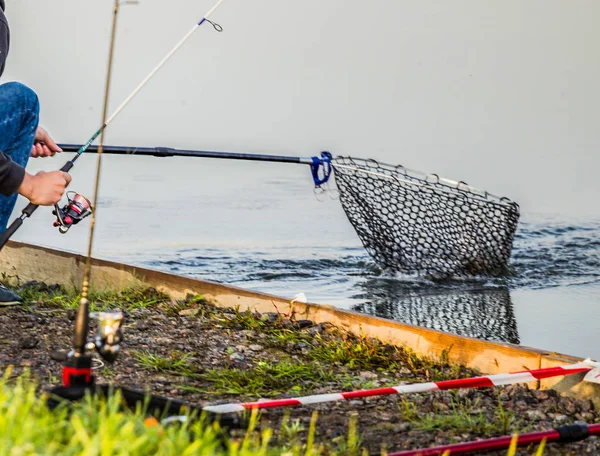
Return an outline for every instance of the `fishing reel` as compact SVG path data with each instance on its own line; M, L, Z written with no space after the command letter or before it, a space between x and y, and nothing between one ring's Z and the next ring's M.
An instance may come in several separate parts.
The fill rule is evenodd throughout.
M95 317L98 321L98 328L94 337L94 342L89 342L86 348L92 349L95 348L102 358L112 364L117 358L120 351L120 347L123 340L122 327L124 317L122 312L114 311L112 312L101 312L90 315L90 317Z
M56 204L53 213L57 218L53 225L55 227L59 227L59 232L63 234L67 233L71 226L75 225L88 216L92 214L93 211L91 203L85 196L75 192L68 192L67 195L68 202L62 209Z

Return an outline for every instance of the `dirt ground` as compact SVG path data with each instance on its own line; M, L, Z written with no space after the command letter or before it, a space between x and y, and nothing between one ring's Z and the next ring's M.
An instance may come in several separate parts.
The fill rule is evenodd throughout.
M472 376L478 373L440 361L423 360L402 348L383 345L375 341L347 334L331 325L292 320L285 316L274 314L259 315L219 309L199 297L177 302L152 290L138 291L99 296L96 300L100 308L118 308L125 313L124 342L116 363L95 369L99 384L109 382L134 389L150 389L153 393L202 405L345 391ZM531 390L524 385L399 396L387 396L302 407L264 410L260 415L260 426L275 428L276 439L305 439L313 412L318 411L317 440L335 448L338 439L348 436L350 423L356 423L362 446L372 454L418 448L528 431L550 429L565 424L598 422L598 414L590 401L560 397L555 392ZM60 384L61 358L72 344L76 299L60 288L33 283L17 289L28 299L28 305L0 308L0 364L5 368L15 366L15 375L29 368L45 388ZM600 444L594 436L582 442L566 445L547 445L545 454L600 454ZM531 447L517 454L534 454ZM92 320L91 333L96 330Z

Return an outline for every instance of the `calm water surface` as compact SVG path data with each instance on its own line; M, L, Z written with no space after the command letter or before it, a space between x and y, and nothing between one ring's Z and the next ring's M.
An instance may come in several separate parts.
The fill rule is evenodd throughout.
M379 270L362 248L338 201L328 197L320 201L313 193L309 169L299 165L266 165L201 159L124 157L106 156L104 164L94 252L95 256L288 297L303 291L311 302L323 303L449 332L491 340L511 342L581 356L600 358L600 349L592 345L600 312L600 224L592 218L523 214L515 241L511 276L492 280L477 279L436 283L414 276L389 275ZM65 236L53 229L50 208L36 212L14 239L84 253L89 229L87 221L75 227ZM92 197L91 177L96 155L80 160L74 171L73 189ZM66 157L31 162L30 170L55 169Z

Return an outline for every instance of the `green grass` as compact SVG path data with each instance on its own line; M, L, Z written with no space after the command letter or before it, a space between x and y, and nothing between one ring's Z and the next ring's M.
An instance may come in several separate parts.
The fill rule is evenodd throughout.
M262 332L270 332L279 328L277 324L269 324L259 313L248 310L243 312L238 309L233 309L232 313L225 314L221 316L220 321L225 328L240 330L252 330Z
M309 353L309 357L322 362L339 364L347 366L353 369L376 369L380 368L388 370L395 369L398 365L400 350L383 344L370 338L365 338L345 337L341 338L325 339L318 335L314 338L317 343L313 347Z
M227 329L238 330L251 330L266 336L260 344L288 352L297 352L296 345L303 342L307 347L306 357L314 361L345 366L351 369L374 370L385 372L394 372L400 367L407 367L412 374L425 375L428 381L437 381L458 378L467 371L459 365L448 362L451 347L443 351L439 360L418 356L410 349L388 345L370 337L359 337L332 327L332 334L311 334L306 330L294 328L294 322L281 317L272 322L259 313L248 310L243 312L236 309L229 313L212 315L215 319Z
M91 311L100 311L117 308L128 310L151 307L170 302L170 298L166 295L154 289L137 286L115 291L101 291L91 290L88 297L90 304ZM74 288L56 287L51 288L39 283L21 288L13 288L14 291L20 294L26 303L40 303L53 305L65 309L78 309L81 298L81 293Z
M494 411L494 418L490 419L483 414L479 400L461 399L457 398L456 394L452 394L448 411L439 411L424 413L419 410L416 403L404 397L399 400L399 410L403 420L411 423L414 430L423 431L442 431L457 434L467 433L482 436L489 436L509 433L512 427L519 424L517 418L512 411L505 410L500 399L497 407Z
M143 368L156 372L182 376L192 377L197 375L196 371L189 361L192 356L191 354L177 352L173 352L170 357L163 357L146 351L134 353L134 359Z
M185 300L173 302L169 302L168 305L162 306L165 314L172 317L176 317L180 316L180 312L185 310L192 309L196 310L195 316L198 318L202 318L207 319L212 317L215 313L216 308L212 303L202 296L198 295L189 295Z
M325 371L318 363L308 363L284 361L278 363L258 362L253 369L245 370L233 368L213 369L202 375L203 380L211 383L210 391L224 394L247 395L275 396L284 393L301 393L309 391L325 383L335 381L335 377L331 372Z
M108 398L88 397L68 408L64 404L51 411L46 405L47 395L37 395L35 383L27 376L22 376L11 382L7 381L11 374L9 370L0 381L0 454L15 455L77 456L160 455L272 456L285 454L290 456L347 455L359 455L361 440L356 431L356 424L351 421L348 436L339 438L334 442L316 442L317 414L313 415L308 431L293 423L282 422L277 439L273 437L277 430L272 428L258 429L258 415L253 412L248 428L236 437L227 436L217 423L210 423L205 419L190 419L187 423L164 426L157 420L149 422L141 406L134 411L124 408L119 393Z
M35 385L26 377L19 378L13 385L9 385L6 376L0 382L0 454L23 455L116 455L120 454L137 455L155 454L170 455L197 454L223 454L219 428L200 421L193 424L163 428L159 426L149 427L144 424L145 417L141 409L135 412L122 409L119 394L105 401L95 398L88 398L72 407L71 412L63 406L51 411L46 407L45 400L37 395Z

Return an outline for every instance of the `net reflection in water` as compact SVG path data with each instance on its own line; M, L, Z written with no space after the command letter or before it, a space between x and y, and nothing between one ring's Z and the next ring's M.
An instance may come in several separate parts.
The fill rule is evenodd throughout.
M520 342L512 303L508 288L497 288L470 290L450 290L438 291L413 289L398 286L390 281L386 287L383 280L374 280L365 283L365 294L372 299L368 302L352 306L356 311L426 328L438 330L458 335L486 340L519 344Z

